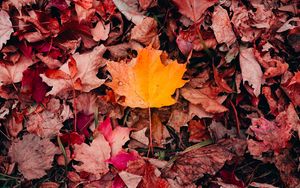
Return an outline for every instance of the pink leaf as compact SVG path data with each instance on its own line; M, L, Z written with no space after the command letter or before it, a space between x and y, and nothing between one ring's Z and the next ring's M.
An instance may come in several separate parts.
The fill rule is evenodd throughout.
M132 152L128 153L123 151L121 151L116 155L111 157L107 162L113 165L119 170L124 170L127 168L127 164L130 160L131 161L138 159L138 154L136 152Z
M112 130L111 123L109 118L108 118L103 122L102 122L98 128L99 132L103 134L106 139L109 143L111 147L112 151L112 156L116 155L122 148L122 147L129 139L129 134L131 130L132 129L118 126L116 128Z

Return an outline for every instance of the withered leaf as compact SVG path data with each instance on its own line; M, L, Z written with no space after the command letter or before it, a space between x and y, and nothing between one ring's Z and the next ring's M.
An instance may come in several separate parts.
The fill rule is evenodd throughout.
M225 140L222 140L216 144L211 145L193 150L178 155L174 163L170 166L164 169L163 173L163 177L167 177L172 179L176 179L179 184L183 185L187 185L191 183L202 177L206 174L214 175L216 172L222 168L226 161L231 160L234 156L239 155L237 156L243 155L244 151L245 151L246 147L245 141L238 139L229 139Z
M54 145L50 140L46 139L41 139L37 136L32 134L28 134L22 137L24 138L21 140L18 139L13 142L9 150L9 156L11 157L12 161L18 163L18 168L25 178L29 180L43 177L46 173L45 171L51 169L53 160L55 154L59 154L60 152L59 148Z

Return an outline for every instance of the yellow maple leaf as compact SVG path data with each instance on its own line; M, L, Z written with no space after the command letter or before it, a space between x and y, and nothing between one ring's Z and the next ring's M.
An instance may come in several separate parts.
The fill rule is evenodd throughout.
M112 77L112 82L106 84L113 89L115 93L121 96L125 96L125 101L119 103L122 105L134 108L135 107L146 108L168 106L173 104L177 101L170 96L174 93L176 89L182 87L187 81L181 79L186 69L186 64L178 64L176 60L166 59L162 56L162 51L148 47L139 50L137 58L132 59L130 63L120 62L121 63L111 61L107 63L107 68ZM164 59L167 65L162 64L162 59Z

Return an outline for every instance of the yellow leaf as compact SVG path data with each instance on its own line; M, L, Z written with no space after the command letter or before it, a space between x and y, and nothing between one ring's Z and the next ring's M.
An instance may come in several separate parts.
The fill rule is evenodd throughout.
M112 77L112 82L106 84L113 89L118 95L125 96L125 101L119 103L125 106L145 108L154 107L159 107L172 105L177 101L170 96L175 92L175 89L182 87L187 81L181 79L186 69L186 64L178 64L176 60L165 59L165 66L161 60L166 58L160 56L162 55L162 51L148 47L139 51L137 58L132 59L128 64L124 62L116 63L118 62L108 62L107 67Z

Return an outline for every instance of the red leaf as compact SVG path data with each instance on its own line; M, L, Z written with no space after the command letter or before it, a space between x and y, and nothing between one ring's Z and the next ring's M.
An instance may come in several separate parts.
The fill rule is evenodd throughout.
M91 122L93 118L93 114L87 115L81 112L80 111L77 115L77 120L76 127L79 134L82 134L86 136L84 137L89 137L89 135L90 135L88 130L89 126L89 125Z
M38 75L40 74L44 71L43 70L42 68L37 68L33 70L31 69L27 69L27 70L23 72L22 84L21 91L23 93L31 94L33 99L38 103L42 102L45 97L48 87L43 81L42 83L42 78Z
M69 80L70 78L70 76L64 72L60 70L56 70L50 69L46 71L45 74L48 78L55 79L64 79Z
M71 78L74 78L75 76L78 72L77 65L75 60L71 55L69 59L71 60L68 62L68 65L70 73Z
M123 151L120 151L118 154L110 158L107 162L111 164L119 170L125 170L127 168L127 164L129 161L133 161L137 159L138 159L138 154L136 152L132 152L128 153Z
M60 136L61 141L64 143L66 143L70 145L78 144L79 145L83 143L84 141L84 136L82 135L80 135L76 132L70 132L72 133L68 133L61 135L63 136Z

